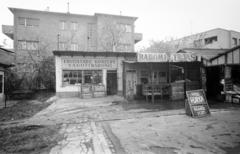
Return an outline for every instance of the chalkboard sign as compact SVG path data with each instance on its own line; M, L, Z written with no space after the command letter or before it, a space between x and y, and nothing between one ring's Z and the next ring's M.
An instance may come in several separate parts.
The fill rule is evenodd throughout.
M206 99L205 93L204 93L203 89L198 90L186 91L187 98L187 102L186 105L187 105L186 109L186 113L194 117L203 117L211 114L210 113L210 112L207 100Z

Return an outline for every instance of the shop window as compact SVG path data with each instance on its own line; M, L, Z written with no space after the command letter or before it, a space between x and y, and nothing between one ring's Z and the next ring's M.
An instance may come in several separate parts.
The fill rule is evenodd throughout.
M0 75L0 93L3 93L3 75Z
M64 69L63 74L63 86L69 85L73 85L77 84L82 83L82 71L65 71Z
M92 83L92 82L91 79L92 81L91 75L92 77L92 71L90 71L86 70L85 72L84 70L84 82L87 83Z
M218 41L218 40L217 36L213 36L213 37L206 38L205 41L205 45L210 44L211 44Z
M81 71L83 70L64 70L63 73L63 86L79 84L98 84L102 83L102 71L100 70L87 70Z

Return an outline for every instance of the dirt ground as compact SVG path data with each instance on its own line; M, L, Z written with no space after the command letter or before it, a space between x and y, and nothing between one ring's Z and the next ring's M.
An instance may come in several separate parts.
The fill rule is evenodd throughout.
M143 101L137 101L127 102L122 97L114 96L109 97L88 99L72 98L56 98L48 102L37 99L24 102L27 110L32 110L22 114L21 119L15 120L10 120L15 116L10 114L4 119L3 117L1 124L0 153L45 153L56 154L60 153L67 154L79 153L86 154L110 153L149 154L159 154L157 153L170 154L180 153L193 154L212 153L223 154L240 153L240 105L236 105L216 102L211 102L210 106L211 110L211 116L200 118L193 118L186 115L183 101L174 102L164 101L160 101L153 104Z
M171 115L156 117L150 117L138 119L130 119L126 120L112 121L108 122L113 133L120 141L121 145L125 149L126 153L136 154L138 153L151 154L172 153L170 154L180 153L189 154L191 153L196 154L200 154L207 153L211 154L218 153L216 154L232 153L236 154L240 153L240 122L239 118L240 114L239 110L232 110L230 111L221 111L213 112L211 116L202 118L192 118L185 115Z
M47 101L50 97L54 96L54 93L44 92L39 92L31 96L29 100L20 100L14 105L10 107L0 109L0 154L11 153L49 153L52 147L58 143L56 142L62 138L58 133L61 125L24 125L23 123L37 113L42 110L46 108L54 102L52 101Z
M184 108L184 103L180 101L176 102L160 101L153 104L142 101L127 102L120 98L116 97L108 97L104 98L87 99L83 100L78 98L66 98L58 100L46 109L36 115L29 120L28 123L33 125L37 123L42 124L65 124L72 129L65 128L65 136L73 136L74 132L79 132L76 127L92 122L96 123L97 129L100 127L105 131L105 137L113 147L115 153L122 153L137 154L141 153L152 154L164 153L171 154L180 153L187 154L218 153L222 154L239 153L240 133L240 106L231 104L212 102L210 105L212 114L210 116L202 118L193 118L186 115ZM70 141L65 141L69 144L73 144Z

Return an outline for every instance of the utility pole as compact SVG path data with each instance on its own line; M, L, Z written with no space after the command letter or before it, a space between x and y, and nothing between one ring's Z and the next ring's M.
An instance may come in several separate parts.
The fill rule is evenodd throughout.
M67 13L69 14L70 13L69 8L69 0L67 3Z

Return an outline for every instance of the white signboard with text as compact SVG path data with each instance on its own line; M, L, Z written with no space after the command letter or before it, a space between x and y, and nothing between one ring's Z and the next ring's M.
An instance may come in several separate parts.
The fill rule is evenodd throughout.
M197 60L195 59L197 58L193 55L188 53L138 53L137 57L137 61L140 62L189 62Z
M62 57L62 69L74 69L72 70L81 69L116 69L117 67L117 60L116 60L112 58L101 58L83 57Z

